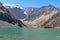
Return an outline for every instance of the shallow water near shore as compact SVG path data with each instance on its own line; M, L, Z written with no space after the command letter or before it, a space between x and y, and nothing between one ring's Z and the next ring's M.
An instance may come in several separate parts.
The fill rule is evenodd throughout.
M0 40L60 40L60 28L45 28L47 29L43 28L0 28Z

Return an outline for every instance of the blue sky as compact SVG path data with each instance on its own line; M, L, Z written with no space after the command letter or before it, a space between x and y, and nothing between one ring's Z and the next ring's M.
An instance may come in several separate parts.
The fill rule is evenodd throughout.
M0 0L0 2L7 4L11 4L18 5L20 7L34 7L38 8L42 6L51 4L59 8L60 8L60 0Z

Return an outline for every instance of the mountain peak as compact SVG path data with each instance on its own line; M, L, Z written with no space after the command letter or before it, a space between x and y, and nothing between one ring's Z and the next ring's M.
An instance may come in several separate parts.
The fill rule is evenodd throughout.
M56 7L50 4L46 7L56 8Z
M48 6L52 7L54 6L50 4Z

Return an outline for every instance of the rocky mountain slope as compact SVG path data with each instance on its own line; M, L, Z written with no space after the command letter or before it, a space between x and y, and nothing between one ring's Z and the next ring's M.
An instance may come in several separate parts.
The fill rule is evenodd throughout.
M17 26L22 27L22 22L19 20L18 20L12 15L11 14L2 4L1 2L0 5L0 27L19 27Z
M44 6L40 8L37 11L34 12L30 15L31 16L31 19L30 20L23 20L23 22L26 26L30 26L30 27L60 27L60 9L57 8L51 5L48 5L48 6ZM36 14L37 14L37 15ZM35 16L35 17L34 17ZM34 19L33 19L34 18Z
M40 8L36 8L28 7L24 8L25 12L27 13L27 17L26 20L34 20L39 17L43 15L47 15L48 14L54 10L58 9L56 8L52 5L47 5L49 6L44 6Z

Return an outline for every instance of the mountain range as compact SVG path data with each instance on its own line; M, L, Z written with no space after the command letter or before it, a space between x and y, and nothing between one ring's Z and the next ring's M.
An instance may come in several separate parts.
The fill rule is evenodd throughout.
M55 7L56 6L51 5L45 6L44 6L40 8L35 9L37 8L33 8L33 11L32 11L28 13L30 15L28 17L24 22L25 25L33 27L60 27L60 9ZM32 10L32 9L31 8L31 10ZM28 20L27 21L27 19L28 19Z
M48 28L54 27L52 28L56 27L60 27L60 9L55 7L56 6L51 5L43 6L39 8L27 7L23 8L17 7L19 6L9 5L3 4L3 6L0 2L0 24L1 26L3 22L4 26L5 24L9 26L10 25L12 25L18 27L16 26L24 27L22 26L29 27L50 27Z

